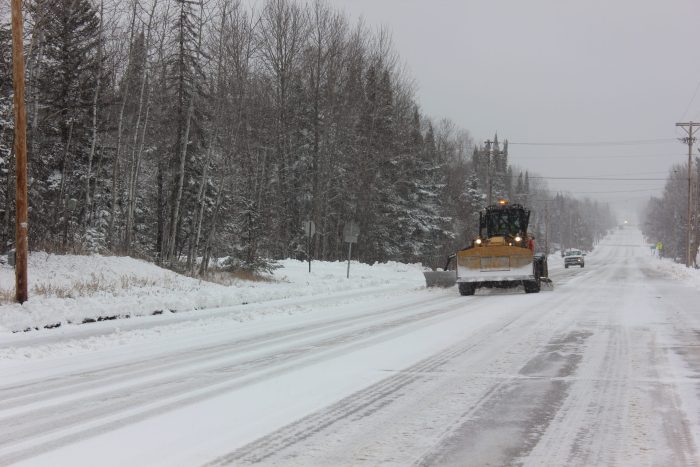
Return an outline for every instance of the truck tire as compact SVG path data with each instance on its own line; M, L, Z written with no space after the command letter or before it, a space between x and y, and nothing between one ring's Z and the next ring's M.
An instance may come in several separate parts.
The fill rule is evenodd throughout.
M458 284L459 288L459 291L460 295L465 296L474 295L475 291L475 285L470 283L460 283Z
M539 280L539 279L535 280L529 281L524 282L524 288L526 293L539 293L541 288L541 284Z

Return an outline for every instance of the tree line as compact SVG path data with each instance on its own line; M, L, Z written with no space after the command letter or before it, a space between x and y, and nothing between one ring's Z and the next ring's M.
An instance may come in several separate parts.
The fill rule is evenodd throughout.
M28 0L25 20L29 149L30 248L54 251L97 252L137 256L192 273L205 274L211 258L226 256L230 267L258 271L270 267L270 259L307 256L303 222L311 219L317 228L311 247L313 257L331 261L345 257L344 226L352 220L359 225L358 259L367 262L394 260L438 265L448 252L466 244L477 229L478 210L484 207L486 183L471 159L475 146L469 133L447 119L435 120L421 112L411 77L405 72L386 28L373 29L318 0L303 5L292 0L267 0L257 8L226 0ZM14 187L10 27L0 22L0 173L5 182L0 185L0 243L10 248L14 237ZM536 199L552 199L545 186L525 187L523 171L508 166L507 182L497 186L501 194L513 198L531 196L538 214L548 209ZM604 220L606 208L563 197L557 208ZM610 226L591 226L590 240ZM545 230L543 213L533 225ZM572 232L583 232L571 223Z
M681 263L685 263L688 251L687 231L688 221L688 164L675 164L669 171L662 195L651 197L644 208L642 215L642 230L645 236L650 243L662 242L663 247L661 252L662 256L669 257ZM700 219L700 194L698 189L700 177L700 158L695 158L692 165L691 181L692 191L690 227L690 253L691 265L695 266L697 254L700 247L700 235L698 235L698 219Z

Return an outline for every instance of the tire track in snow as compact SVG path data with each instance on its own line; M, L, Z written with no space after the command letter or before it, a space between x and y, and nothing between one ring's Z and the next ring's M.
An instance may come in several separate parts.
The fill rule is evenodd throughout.
M137 316L131 319L123 319L62 327L59 331L53 330L46 330L37 332L14 334L7 336L0 336L0 350L36 346L42 346L59 344L68 340L78 340L99 337L118 332L142 331L209 319L234 315L238 313L260 312L269 309L276 309L294 306L305 306L328 303L332 305L336 300L359 299L364 299L373 294L399 293L408 291L405 285L383 285L308 296L285 298L227 306L178 312L174 314L151 315Z
M322 329L321 338L300 343L241 361L220 362L210 368L190 371L184 375L136 384L116 391L108 389L95 395L76 392L74 402L60 403L28 411L21 417L0 418L0 464L15 462L82 439L119 428L125 425L221 394L330 357L333 352L346 352L354 346L364 347L372 339L381 341L387 331L410 332L410 326L436 319L446 319L452 314L465 312L464 308L456 310L455 304L469 305L463 297L455 296L436 301L434 297L430 298L431 305L422 304L399 312L392 307L393 313L389 313L388 319L334 335L328 335L328 330ZM412 313L407 316L392 317L394 313L401 315ZM158 371L156 363L152 371Z
M420 392L419 388L438 374L451 373L445 368L458 360L468 357L477 361L479 366L492 367L513 364L509 359L503 359L503 353L509 353L509 349L525 342L525 347L538 347L540 341L531 337L544 331L537 324L550 322L553 314L561 314L561 308L577 298L566 295L551 295L541 294L541 298L550 298L546 312L537 316L528 315L526 310L518 309L512 312L506 321L479 333L477 337L460 343L401 371L318 412L314 413L234 451L212 461L206 465L249 464L258 463L284 465L290 462L296 465L304 465L306 459L303 453L317 450L324 442L312 439L330 430L340 431L360 419L365 420L382 411L388 410L401 399L416 392ZM463 413L460 420L469 418L503 386L507 385L509 381L489 379L489 381L470 402L471 408L467 413ZM357 464L374 464L383 462L376 459L343 458L342 463ZM509 354L517 361L529 359L528 352L521 348ZM323 458L319 465L334 465L338 463L338 458ZM460 421L446 430L450 433L464 421ZM544 332L548 336L554 330L547 328ZM497 297L484 297L484 300L493 300ZM459 374L468 374L462 367ZM521 367L522 363L516 363L515 368ZM340 439L346 439L340 435L336 435Z
M26 404L34 404L39 399L49 399L64 396L76 397L76 391L86 391L108 386L109 383L118 383L129 379L153 376L156 369L160 373L209 362L217 358L230 356L232 351L251 351L277 343L310 337L321 332L328 332L366 321L369 318L381 318L393 314L406 312L406 304L402 304L379 311L372 311L339 319L327 320L310 329L307 324L281 329L277 331L254 335L219 344L190 348L158 357L157 362L151 357L57 377L23 382L0 388L0 420L4 410L16 410ZM436 303L435 297L426 297L412 304L413 307ZM451 298L441 297L443 301Z
M524 360L516 375L503 377L488 397L465 412L456 423L443 434L441 441L417 461L416 465L512 465L518 463L518 459L535 447L548 427L559 414L563 403L568 397L570 385L568 378L575 373L580 363L585 344L591 336L590 332L578 328L578 321L587 314L581 305L597 299L597 294L590 293L617 276L617 268L606 268L593 274L582 275L558 290L566 289L568 300L563 303L549 305L551 309L562 307L566 312L548 338L541 345L535 356Z
M595 335L590 340L580 372L581 376L571 385L568 398L534 450L527 456L519 460L524 466L545 464L562 465L698 465L690 434L672 384L664 382L656 369L670 367L658 352L659 344L655 339L657 330L666 328L667 321L658 322L667 315L654 298L657 294L642 277L639 262L627 258L623 263L627 283L622 303L608 303L607 316L594 317L581 323L583 329L590 329ZM630 309L637 314L654 316L654 324L630 326L626 321ZM642 371L649 373L634 374Z
M700 466L700 443L699 416L696 408L700 389L700 351L700 320L696 312L697 300L682 294L676 284L663 283L663 288L657 286L655 293L656 297L663 298L660 303L663 307L670 325L661 331L658 337L664 344L650 356L662 384L655 385L653 392L653 401L655 405L662 408L660 415L661 420L660 429L671 450L666 457L657 456L656 462ZM649 269L642 269L644 275L649 275Z
M205 465L225 465L233 463L259 463L282 450L307 439L338 422L360 414L364 418L390 404L393 397L400 397L399 391L424 379L426 374L435 372L442 366L476 347L482 341L478 341L454 346L414 365L361 391L354 393L320 412L315 413L224 456L220 457ZM506 327L519 317L514 317L502 327ZM482 338L487 340L491 336Z
M620 324L614 310L624 309L626 303L634 293L625 286L624 293L601 293L590 300L590 314L576 324L579 329L590 334L586 347L579 352L582 358L576 379L568 383L568 394L561 402L557 413L529 450L520 453L514 461L526 465L539 465L544 462L556 465L611 465L617 457L617 446L611 446L607 443L620 433L627 409L625 397L628 393L629 380L628 367L628 342L625 327ZM627 282L631 281L630 273L634 271L626 254L621 262L609 267L611 279L626 278ZM609 289L616 288L605 281L604 285Z

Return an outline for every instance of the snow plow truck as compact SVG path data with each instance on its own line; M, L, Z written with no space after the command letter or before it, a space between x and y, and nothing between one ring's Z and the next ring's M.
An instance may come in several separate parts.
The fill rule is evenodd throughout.
M479 229L479 236L468 246L451 255L443 272L426 272L425 275L428 286L436 285L449 286L456 282L461 295L473 295L478 287L509 288L522 285L526 293L538 293L543 283L551 285L548 273L546 255L534 253L534 238L527 232L529 221L530 211L519 204L509 204L503 199L497 205L489 206L480 212ZM448 271L450 260L456 260L456 271Z

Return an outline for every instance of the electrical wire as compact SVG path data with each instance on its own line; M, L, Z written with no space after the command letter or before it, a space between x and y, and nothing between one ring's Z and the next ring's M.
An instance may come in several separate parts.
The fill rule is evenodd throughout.
M668 171L658 172L660 171L655 171L653 172L640 172L634 173L612 174L602 174L599 176L606 177L615 177L632 176L653 175L657 175L661 176L664 175L668 175Z
M535 176L529 176L529 179L561 180L586 180L609 181L663 181L668 180L665 178L628 178L606 177L557 177Z
M616 174L601 174L600 177L624 177L630 176L653 175L667 175L669 172L663 172L655 171L653 172L632 173ZM511 175L511 178L518 178L523 174L521 170L520 173ZM528 175L529 178L535 178L540 176L532 176Z
M509 141L508 144L511 145L546 146L565 146L580 147L603 146L627 146L651 144L665 144L672 141L676 141L676 138L658 138L656 139L635 140L619 141L609 141L587 142L513 142Z
M700 89L700 81L699 79L695 89L695 90L682 116L679 120L679 121L683 121L687 113L695 99Z
M593 155L595 156L588 155L584 156L576 155L577 158L592 159L611 159L628 158L632 159L643 158L654 158L683 157L687 157L687 154L652 154L648 155ZM523 156L519 155L512 155L511 157L517 158L518 160L522 159L526 160L531 159L558 159L567 160L567 156L557 155L539 155L531 156L527 155Z
M650 189L646 189L624 190L600 191L566 191L566 193L577 194L600 194L623 193L627 193L648 192L659 191L659 188L652 188Z

